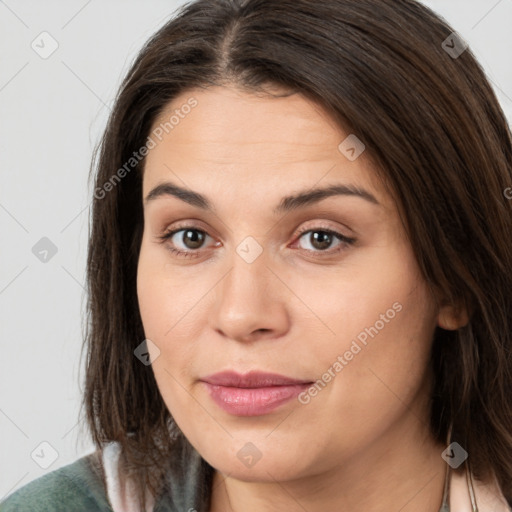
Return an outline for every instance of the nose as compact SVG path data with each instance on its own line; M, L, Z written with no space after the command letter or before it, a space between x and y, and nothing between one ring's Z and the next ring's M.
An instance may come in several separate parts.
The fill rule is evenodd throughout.
M286 333L289 328L290 315L286 305L290 302L288 289L269 267L269 262L264 250L261 255L250 263L234 251L231 267L227 274L215 289L214 306L211 320L213 328L224 337L241 342L249 342L264 339L277 338Z

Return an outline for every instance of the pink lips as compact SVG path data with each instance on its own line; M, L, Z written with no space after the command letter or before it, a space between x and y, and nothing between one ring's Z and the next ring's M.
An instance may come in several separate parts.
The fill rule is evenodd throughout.
M250 372L244 375L229 371L211 375L201 379L216 404L228 413L238 416L255 416L269 413L281 405L289 401L311 385L311 381L292 379L281 375L262 372Z

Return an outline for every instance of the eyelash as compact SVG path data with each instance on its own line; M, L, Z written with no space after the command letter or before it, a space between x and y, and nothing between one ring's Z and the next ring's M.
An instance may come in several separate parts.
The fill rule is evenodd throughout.
M315 232L326 233L335 237L341 242L334 250L317 251L305 249L304 251L322 254L331 255L341 252L345 247L353 245L356 241L356 239L345 236L338 232L331 229L320 227L304 229L297 234L297 241L305 234ZM192 225L185 225L164 233L164 234L157 236L161 243L164 243L178 233L182 231L194 231L202 233L209 236L205 231ZM170 252L179 257L191 258L200 256L201 249L185 251L169 246L167 248Z

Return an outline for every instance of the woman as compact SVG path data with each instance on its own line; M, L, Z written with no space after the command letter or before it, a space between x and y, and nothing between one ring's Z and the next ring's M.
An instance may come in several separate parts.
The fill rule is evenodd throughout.
M512 402L507 393L512 385L512 248L512 204L504 192L512 183L512 146L509 126L485 75L468 48L445 22L414 0L248 0L199 0L188 5L147 42L123 83L101 145L97 167L88 261L90 327L84 406L97 451L22 488L4 503L1 510L127 510L250 511L255 510L508 511L512 501Z

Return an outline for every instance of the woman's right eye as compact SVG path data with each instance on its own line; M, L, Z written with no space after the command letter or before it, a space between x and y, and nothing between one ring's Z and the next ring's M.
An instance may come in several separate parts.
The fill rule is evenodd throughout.
M185 226L165 233L158 237L162 242L166 244L168 250L169 250L174 254L181 257L197 257L201 255L199 251L207 238L211 238L206 232L192 226Z

